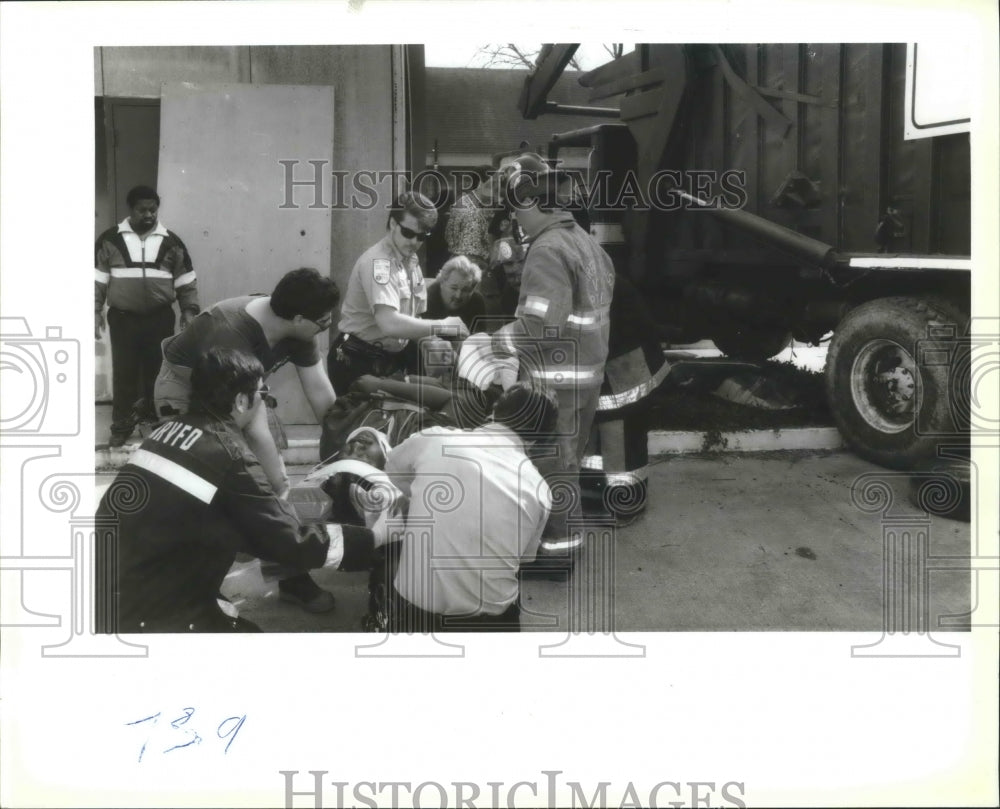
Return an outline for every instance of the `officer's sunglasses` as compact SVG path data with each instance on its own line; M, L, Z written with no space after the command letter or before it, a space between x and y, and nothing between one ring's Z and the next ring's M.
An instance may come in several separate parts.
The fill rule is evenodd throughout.
M397 222L398 228L405 239L412 239L416 238L418 241L423 242L427 240L431 234L423 232L419 232L402 225Z

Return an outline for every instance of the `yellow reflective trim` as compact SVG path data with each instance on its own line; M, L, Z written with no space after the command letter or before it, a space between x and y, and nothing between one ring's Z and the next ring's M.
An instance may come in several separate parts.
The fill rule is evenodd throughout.
M649 379L639 385L616 394L609 394L600 396L598 402L598 411L614 410L636 402L645 397L660 384L669 372L671 366L668 362L664 362L660 369Z
M570 550L579 547L583 545L583 538L581 534L570 539L562 540L551 540L543 539L540 544L540 549L543 553L551 553L557 551Z
M207 504L211 502L217 491L216 486L190 470L171 460L142 449L137 449L131 457L129 463L145 470L170 483L201 501Z
M537 296L528 296L525 301L523 309L539 316L543 317L547 314L550 304L550 300Z
M648 479L648 467L642 467L641 469L632 471L612 473L608 472L605 475L608 485L631 486L638 485Z
M531 369L531 375L537 378L554 381L585 380L596 378L599 374L601 369L596 366L592 366L584 370L574 370L570 368L555 370L544 371Z
M111 268L111 276L114 278L158 278L173 279L172 272L151 267L144 268Z

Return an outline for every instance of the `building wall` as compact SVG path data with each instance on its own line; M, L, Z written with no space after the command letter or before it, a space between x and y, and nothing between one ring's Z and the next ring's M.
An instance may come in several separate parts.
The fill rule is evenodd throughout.
M268 47L219 47L98 48L95 60L95 88L100 97L159 98L162 83L189 82L197 84L232 83L331 85L335 90L333 168L351 171L366 169L380 171L403 170L406 156L393 154L392 46L322 46ZM355 258L384 231L384 217L367 210L338 210L332 218L331 276L340 283L345 282Z

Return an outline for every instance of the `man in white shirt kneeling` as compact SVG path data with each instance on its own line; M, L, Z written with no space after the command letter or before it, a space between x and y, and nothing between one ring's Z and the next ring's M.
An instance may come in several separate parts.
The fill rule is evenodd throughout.
M389 604L389 630L393 632L520 631L520 617L518 572L521 564L534 560L552 504L552 493L525 450L533 441L549 438L555 431L558 405L554 394L527 383L516 383L503 393L494 406L492 422L471 431L437 427L417 432L390 452L385 471L409 501L399 563Z

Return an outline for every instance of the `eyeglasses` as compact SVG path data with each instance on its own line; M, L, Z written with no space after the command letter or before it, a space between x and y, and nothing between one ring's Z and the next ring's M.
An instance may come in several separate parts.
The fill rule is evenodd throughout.
M319 319L309 319L322 330L328 328L332 325L333 317L332 313L329 313L323 317Z
M397 222L397 225L404 238L408 239L412 239L416 238L418 241L423 242L427 240L431 234L429 233L415 231Z
M256 392L265 407L272 410L277 408L277 401L274 397L270 395L270 390L267 384L262 384ZM251 397L249 406L254 407L254 398Z

